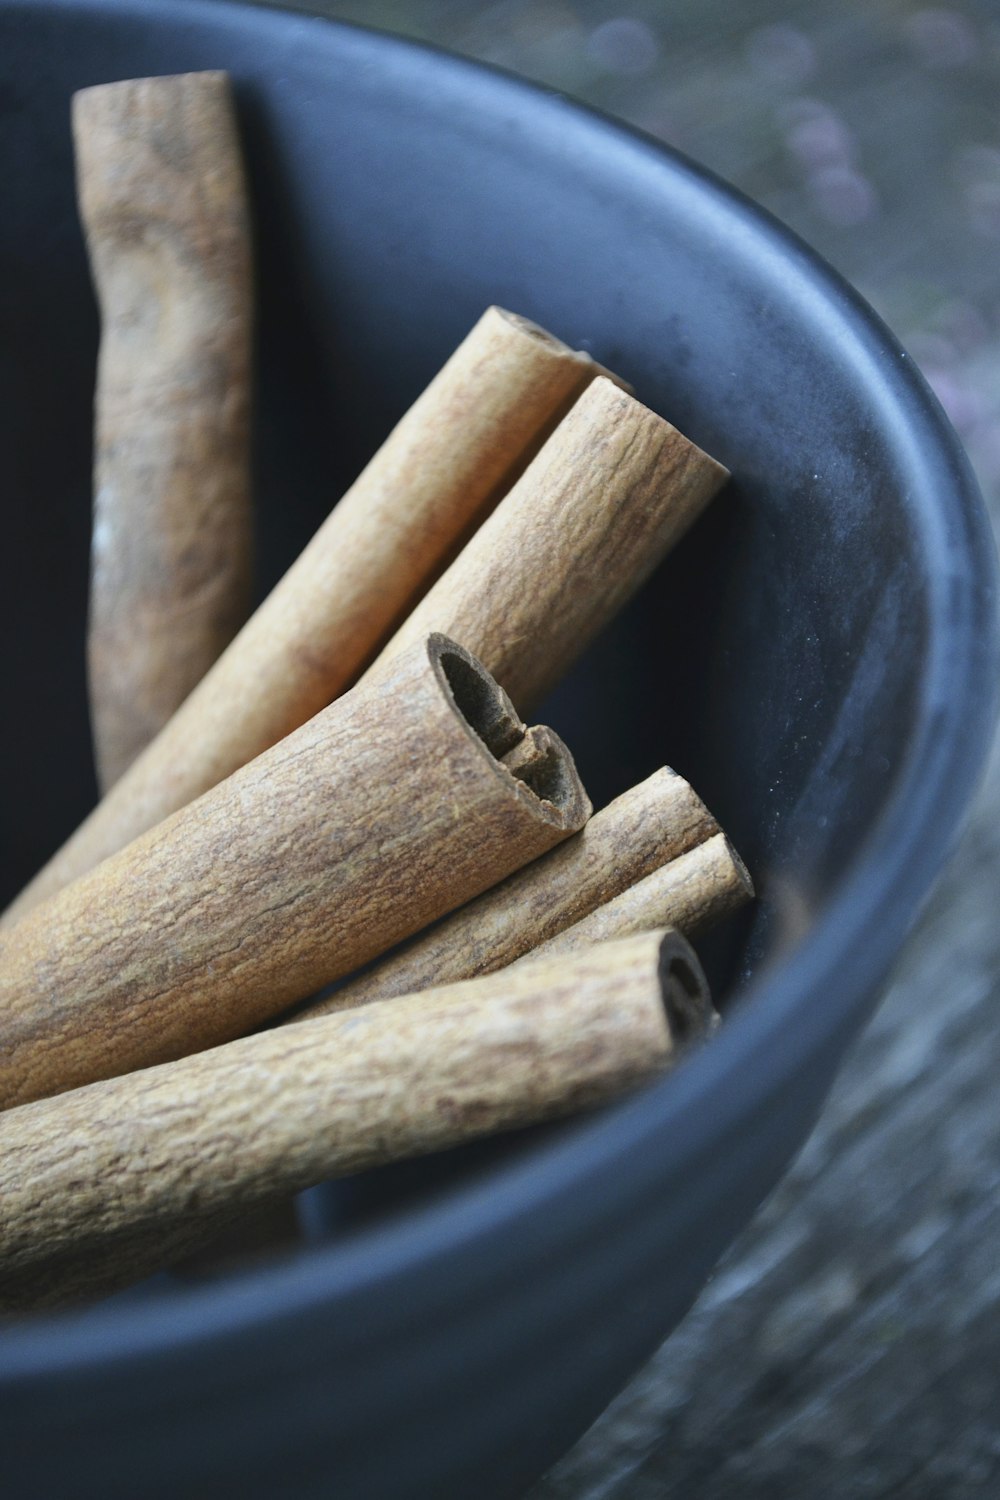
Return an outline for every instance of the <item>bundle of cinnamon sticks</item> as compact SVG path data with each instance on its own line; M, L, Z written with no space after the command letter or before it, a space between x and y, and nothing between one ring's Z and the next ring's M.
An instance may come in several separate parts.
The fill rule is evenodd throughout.
M695 520L727 477L725 469L636 399L624 381L520 316L490 307L398 425L280 582L249 618L252 243L236 116L226 75L203 73L99 85L73 99L79 202L102 322L95 405L94 519L87 663L101 801L0 920L0 1310L45 1306L120 1286L198 1246L248 1213L332 1176L597 1104L660 1073L717 1022L691 939L752 894L750 876L707 808L683 779L665 767L594 815L568 749L552 729L522 721Z

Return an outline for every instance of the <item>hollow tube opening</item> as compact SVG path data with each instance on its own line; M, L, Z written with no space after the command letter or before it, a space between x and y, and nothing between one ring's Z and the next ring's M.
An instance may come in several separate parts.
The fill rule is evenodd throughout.
M477 669L476 664L452 651L443 650L439 660L452 694L456 708L494 757L501 759L522 739L524 728L505 695L483 669Z
M674 1044L680 1047L704 1034L710 1022L711 1008L704 979L695 965L685 954L668 950L661 955L660 978L664 1006Z

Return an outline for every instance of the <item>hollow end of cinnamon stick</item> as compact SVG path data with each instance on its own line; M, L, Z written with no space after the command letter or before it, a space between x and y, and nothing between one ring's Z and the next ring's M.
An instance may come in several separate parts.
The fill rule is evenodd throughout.
M491 315L557 353L570 355L576 358L584 359L589 357L572 349L550 332L523 315L494 304L488 310Z
M0 1109L182 1056L243 1034L381 954L538 857L582 826L591 808L568 751L551 731L536 736L524 753L521 778L502 761L529 733L505 693L463 647L435 633L400 654L384 682L349 693L211 791L67 887L0 937Z
M242 1212L264 1210L283 1194L328 1178L459 1144L477 1136L591 1109L663 1075L712 1024L709 991L695 955L678 932L660 928L578 953L391 1000L357 1014L318 1018L305 1029L271 1031L13 1110L0 1119L0 1311L26 1310L125 1285L167 1258L196 1249Z
M532 791L539 800L555 807L573 806L575 771L568 765L566 748L560 738L548 726L533 726L527 730L522 739L502 760L504 767L514 778Z
M441 633L431 633L426 647L449 699L472 736L480 741L494 763L498 774L517 782L518 791L538 804L537 814L558 829L578 829L590 815L591 807L571 755L561 738L546 726L525 727L508 696L473 655Z
M493 304L487 311L519 332L543 345L555 355L576 360L582 365L589 366L594 375L606 378L626 393L633 394L633 386L622 377L597 361L588 352L574 349L539 325L522 315Z
M708 982L692 947L675 929L667 929L663 934L659 952L658 971L665 1015L674 1047L679 1048L702 1038L716 1027L719 1019L712 1004Z
M731 883L734 889L734 904L755 899L756 889L748 867L728 837L720 829L720 834L725 852L731 865Z
M417 937L287 1019L327 1013L490 973L524 958L615 899L645 877L719 833L718 823L691 786L673 771L664 766L591 817L582 830ZM544 745L542 731L528 730L521 742L503 757L505 766L524 776ZM685 926L669 916L669 909L659 920L647 921L646 926Z
M609 373L590 357L515 315L491 306L400 421L282 579L152 742L0 918L0 927L10 927L33 908L270 748L351 688L484 520L516 484L593 377ZM449 633L475 649L467 622ZM449 629L446 610L430 621L426 629Z

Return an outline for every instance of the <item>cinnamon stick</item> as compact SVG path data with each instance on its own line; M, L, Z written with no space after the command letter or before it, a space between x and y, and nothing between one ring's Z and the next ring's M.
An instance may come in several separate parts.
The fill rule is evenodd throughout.
M565 409L601 367L521 317L491 307L409 411L294 564L167 725L75 833L0 918L6 925L281 739L349 687L445 563L455 543L504 493Z
M582 830L540 859L518 871L372 967L290 1017L292 1021L351 1008L434 985L450 983L498 970L534 949L655 869L718 832L717 823L686 781L667 767L661 769L595 814ZM659 925L680 925L665 918Z
M249 424L252 326L251 250L247 197L229 80L223 72L203 72L98 85L75 94L72 106L79 204L102 319L95 408L94 510L88 643L90 703L98 778L103 791L112 785L179 706L243 623L250 606L252 516L250 502Z
M657 933L599 946L569 960L531 962L500 974L245 1038L210 1051L8 1111L0 1121L0 1306L10 1309L44 1305L134 1279L175 1255L230 1213L239 1214L328 1178L597 1104L652 1077L671 1062L679 1044L703 1033L712 1009L696 957L677 934Z
M612 382L600 376L590 384L512 489L385 647L366 677L374 681L395 653L430 629L441 630L466 644L503 683L520 710L538 701L641 585L728 477L726 469Z
M656 869L576 922L536 946L527 957L554 957L574 954L591 945L666 926L676 928L689 938L698 936L753 898L754 890L749 871L724 834L720 832Z
M371 958L542 853L579 828L591 811L568 752L551 730L526 731L503 692L463 648L436 634L407 650L380 685L350 693L246 767L82 878L0 937L0 1108L182 1055L237 1036ZM528 732L540 752L519 776L503 763Z

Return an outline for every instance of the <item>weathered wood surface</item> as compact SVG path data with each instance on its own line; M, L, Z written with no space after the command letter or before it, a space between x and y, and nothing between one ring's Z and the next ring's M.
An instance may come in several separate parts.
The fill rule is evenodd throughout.
M966 1497L1000 1494L1000 1010L996 1002L1000 957L996 872L1000 861L1000 757L998 753L967 836L899 964L885 1003L849 1058L820 1124L794 1168L725 1260L688 1319L564 1461L532 1494L532 1500L782 1500L803 1497Z

